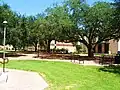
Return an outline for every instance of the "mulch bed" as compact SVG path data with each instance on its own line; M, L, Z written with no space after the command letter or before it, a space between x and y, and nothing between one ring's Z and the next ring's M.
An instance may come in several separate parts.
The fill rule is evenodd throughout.
M44 59L54 59L67 60L73 60L86 61L84 60L89 61L94 61L96 63L100 63L101 57L97 56L91 58L87 56L74 55L70 54L54 54L44 53L40 53L39 58ZM107 64L105 63L109 64L114 63L114 61L111 62L112 59L113 61L113 58L114 57L108 56L110 57L105 57L106 60L103 62L103 64ZM106 59L106 58L107 58L108 59Z
M97 60L99 57L96 56L96 57L91 58L87 56L74 55L68 54L47 54L43 53L45 54L40 54L39 57L43 59L58 59L69 60L73 59L76 60L84 59L85 60Z

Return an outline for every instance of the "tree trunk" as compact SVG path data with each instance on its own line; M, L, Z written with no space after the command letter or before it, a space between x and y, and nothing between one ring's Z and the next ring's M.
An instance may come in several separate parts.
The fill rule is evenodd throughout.
M38 56L39 58L40 50L40 43L38 46Z
M56 48L56 39L55 41L55 50Z
M36 42L34 48L35 46L35 52L37 52L37 44Z
M23 51L27 51L25 49L25 46L23 46Z
M48 40L47 51L49 54L50 52L50 44L52 40Z
M15 51L16 53L17 49L15 46Z
M88 48L88 57L94 57L94 52L92 46L93 45L90 45L86 48Z

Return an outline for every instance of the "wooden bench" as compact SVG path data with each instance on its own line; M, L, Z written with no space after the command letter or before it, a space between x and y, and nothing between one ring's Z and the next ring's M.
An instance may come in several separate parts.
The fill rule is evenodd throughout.
M84 65L84 59L81 59L80 55L71 55L71 62L73 62L74 60L74 64L76 60L77 62L78 60L80 65L80 60L81 62L82 60Z

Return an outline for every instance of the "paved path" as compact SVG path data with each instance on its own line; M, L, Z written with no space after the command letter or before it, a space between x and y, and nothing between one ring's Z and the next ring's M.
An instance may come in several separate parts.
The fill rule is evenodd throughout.
M52 59L46 59L34 58L34 57L38 56L35 54L23 54L23 56L15 57L9 57L8 56L9 60L42 60L49 61L53 61L66 62L71 62L71 60L66 60ZM83 63L83 61L80 61L80 64L82 65L89 65L102 66L98 64L97 65L94 61L90 61L84 60L84 64ZM76 59L75 63L79 63L78 59L77 61ZM1 61L3 61L1 57L0 60ZM83 56L86 56L86 54L84 55L83 53ZM81 56L82 56L82 55L81 54ZM73 62L74 62L74 61L73 60Z
M6 76L2 77L0 74L0 90L44 90L44 88L48 87L48 85L44 80L38 73L32 72L23 71L10 69L7 69L8 72L6 73L8 76L8 80L6 84L5 81ZM71 62L71 60L58 60L60 59L56 60L51 60L47 59L33 58L37 55L35 54L23 54L26 56L14 57L8 57L10 61L11 60L39 60L52 61L56 61L67 62ZM84 64L83 63L83 61L80 62L82 66L83 65L94 65L99 66L101 65L97 64L93 61L84 61ZM79 63L79 60L78 62L76 59L75 63ZM0 72L2 72L2 69L0 69ZM1 57L0 60L1 61L2 61Z
M5 70L9 72L6 72L7 76L8 74L8 79L7 84L3 79L0 83L0 90L44 90L47 86L48 88L48 85L44 80L38 73L32 72L23 71L10 69ZM0 73L1 71L3 69L0 69ZM0 76L0 80L1 78L3 76Z
M38 55L36 54L21 54L24 56L14 57L8 57L10 61L11 60L40 60L40 58L33 58Z

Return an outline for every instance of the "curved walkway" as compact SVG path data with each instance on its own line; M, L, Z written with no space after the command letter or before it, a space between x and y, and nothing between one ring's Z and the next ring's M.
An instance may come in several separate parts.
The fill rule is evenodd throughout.
M70 62L72 61L71 60L67 60L53 59L46 59L34 58L35 56L36 58L36 54L23 54L23 56L15 57L8 57L10 61L11 60L39 60L52 61L66 62ZM102 66L100 64L96 63L93 61L89 61L85 60L84 63L84 64L83 63L83 61L80 61L80 65L89 65L100 66ZM72 62L74 63L79 63L78 59L77 61L76 59L75 62L74 61L74 59ZM0 58L0 61L2 61L2 58ZM84 56L83 54L82 56ZM85 56L86 56L86 55L85 54Z
M33 72L23 71L19 70L7 69L6 72L6 74L0 75L0 90L43 90L48 87L48 85L41 76L37 73ZM5 80L8 75L8 79L6 84ZM2 72L2 69L0 69L0 72Z

